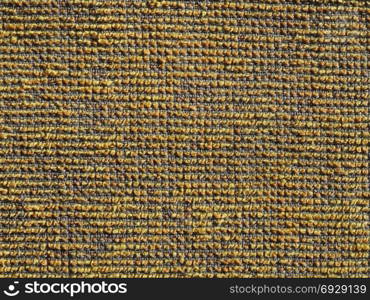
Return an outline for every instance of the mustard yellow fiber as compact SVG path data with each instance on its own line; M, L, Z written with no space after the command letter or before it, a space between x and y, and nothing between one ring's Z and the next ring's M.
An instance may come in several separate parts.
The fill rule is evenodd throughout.
M0 277L365 277L369 275L369 50L370 5L368 1L322 0L181 1L69 0L0 0Z

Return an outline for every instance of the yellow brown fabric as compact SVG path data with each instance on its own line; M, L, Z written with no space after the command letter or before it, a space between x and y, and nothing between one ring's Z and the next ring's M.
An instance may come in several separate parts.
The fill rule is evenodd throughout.
M302 1L298 0L224 1L21 0L0 0L0 277L366 277L369 273L369 1Z

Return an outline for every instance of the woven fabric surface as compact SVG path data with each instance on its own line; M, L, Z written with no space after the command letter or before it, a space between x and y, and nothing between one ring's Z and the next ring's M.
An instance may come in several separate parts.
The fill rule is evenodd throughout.
M48 0L0 0L0 277L369 277L369 40L370 6L368 1L320 0L200 1Z

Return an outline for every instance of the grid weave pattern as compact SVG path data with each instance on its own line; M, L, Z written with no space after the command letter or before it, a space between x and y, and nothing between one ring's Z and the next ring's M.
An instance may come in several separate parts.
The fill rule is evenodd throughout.
M0 276L5 277L329 277L364 277L369 275L369 37L370 7L367 1L292 0L230 1L21 0L20 0L0 0Z

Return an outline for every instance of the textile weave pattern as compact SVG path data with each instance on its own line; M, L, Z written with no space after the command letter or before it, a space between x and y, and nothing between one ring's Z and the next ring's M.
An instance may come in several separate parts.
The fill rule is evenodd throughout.
M185 1L83 0L0 0L0 277L337 277L369 277L369 49L370 6L368 1L318 0Z

